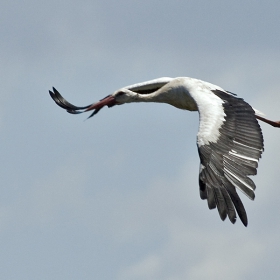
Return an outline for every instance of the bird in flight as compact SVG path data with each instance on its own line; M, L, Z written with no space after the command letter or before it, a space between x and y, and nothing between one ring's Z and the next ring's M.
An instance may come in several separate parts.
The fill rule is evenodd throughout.
M199 112L199 127L197 138L198 153L200 158L199 179L199 189L201 199L206 199L209 209L217 208L221 219L225 220L227 216L231 222L235 223L237 218L236 211L243 224L247 227L248 221L246 211L236 189L240 191L253 200L255 196L254 192L256 188L255 184L248 176L257 174L258 162L264 150L263 135L257 119L275 127L280 127L280 121L272 121L263 117L262 113L252 107L242 99L218 86L197 79L186 77L171 78L165 77L124 87L105 97L98 102L82 107L75 106L65 100L55 88L48 92L56 104L71 114L78 114L93 110L89 118L95 115L105 106L111 107L134 102L149 102L166 103L180 109Z

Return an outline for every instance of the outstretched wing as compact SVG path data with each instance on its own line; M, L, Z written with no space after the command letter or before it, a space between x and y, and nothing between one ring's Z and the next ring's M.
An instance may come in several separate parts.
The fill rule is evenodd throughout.
M197 138L197 142L200 159L201 160L199 177L200 195L202 199L207 199L208 203L209 209L217 208L221 218L223 220L228 216L231 222L235 224L236 218L236 210L242 222L246 227L248 223L246 211L240 199L236 189L240 190L253 200L255 196L254 191L256 187L254 183L248 176L257 174L258 161L264 149L261 129L256 119L255 113L251 106L242 99L238 98L227 92L220 90L213 90L207 94L210 101L209 93L213 96L212 104L208 102L208 104L198 103L198 107L200 115L200 127Z

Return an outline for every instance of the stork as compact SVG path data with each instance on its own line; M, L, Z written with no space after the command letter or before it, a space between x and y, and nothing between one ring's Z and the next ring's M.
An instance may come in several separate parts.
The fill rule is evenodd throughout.
M199 128L197 136L197 146L200 159L199 178L199 185L200 197L207 200L209 209L217 208L221 219L225 220L227 216L233 225L237 220L236 211L243 224L247 227L248 221L246 211L236 190L238 189L252 200L254 199L256 186L248 176L257 174L258 162L264 150L263 137L262 132L257 120L258 119L275 127L280 127L280 121L272 121L263 117L262 114L236 95L213 84L196 79L187 77L170 78L164 77L124 87L105 97L98 102L82 107L75 106L65 100L55 88L49 92L53 100L70 114L77 114L93 110L89 118L95 115L105 106L111 107L134 102L151 102L166 103L180 109L199 112Z

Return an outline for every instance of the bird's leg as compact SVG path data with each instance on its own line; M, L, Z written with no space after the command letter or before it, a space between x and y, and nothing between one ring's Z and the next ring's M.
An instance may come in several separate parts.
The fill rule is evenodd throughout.
M269 120L260 116L256 115L256 118L274 127L280 127L280 121L275 121Z

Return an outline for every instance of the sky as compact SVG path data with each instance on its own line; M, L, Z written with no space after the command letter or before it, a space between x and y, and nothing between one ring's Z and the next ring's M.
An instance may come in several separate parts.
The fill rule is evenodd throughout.
M246 279L278 279L280 272L278 261L280 257L279 146L280 130L262 123L265 145L265 151L259 164L258 175L252 178L257 185L255 202L240 194L248 215L249 223L246 229L238 219L235 225L220 219L216 209L209 211L206 201L200 200L198 185L199 160L196 145L196 135L198 128L198 113L183 111L164 104L129 104L102 109L93 119L86 120L87 115L70 115L54 104L47 91L55 86L68 101L79 106L90 104L125 86L161 77L189 76L210 82L237 94L274 121L280 118L280 60L279 1L179 1L130 1L126 0L114 1L53 1L16 0L0 2L0 60L1 82L0 105L1 170L0 199L0 279L19 280L48 279L57 280L86 279L119 280Z

